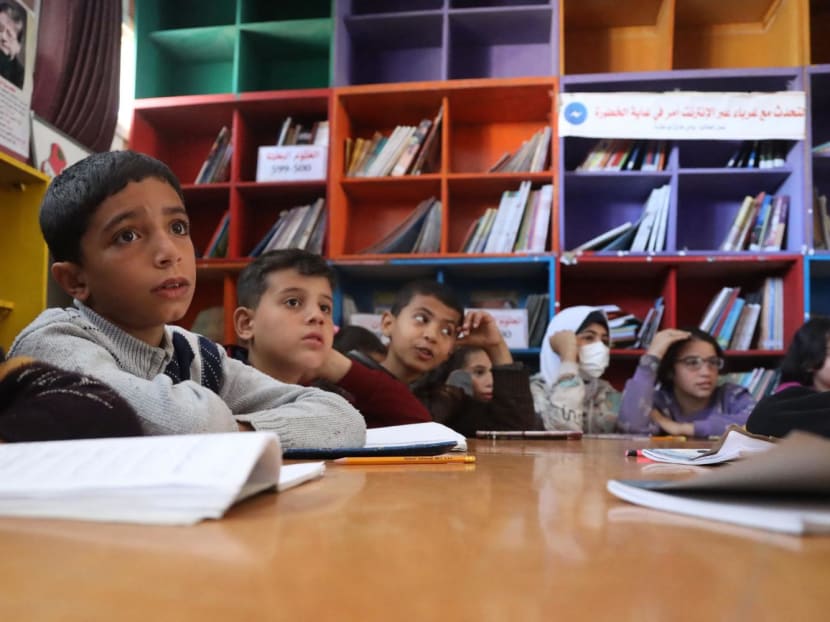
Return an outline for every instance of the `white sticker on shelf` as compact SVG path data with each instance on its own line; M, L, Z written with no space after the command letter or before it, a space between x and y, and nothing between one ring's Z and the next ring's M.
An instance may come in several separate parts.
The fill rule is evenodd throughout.
M559 100L559 135L602 138L657 139L719 139L742 140L780 139L803 140L805 136L806 100L804 91L734 93L724 92L690 92L677 91L664 93L617 92L603 93L561 93Z

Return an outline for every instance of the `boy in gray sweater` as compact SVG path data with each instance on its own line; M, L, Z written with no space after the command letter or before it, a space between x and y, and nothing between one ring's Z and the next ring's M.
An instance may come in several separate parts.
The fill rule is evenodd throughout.
M40 226L54 261L51 270L53 278L74 300L74 308L46 310L18 335L9 354L27 355L68 370L86 373L110 385L136 410L145 434L224 432L250 427L278 432L283 448L363 446L366 437L363 416L341 397L325 391L283 383L226 356L221 348L202 336L168 324L182 319L193 297L196 277L195 254L179 181L165 164L148 156L128 151L97 153L66 169L50 184L40 210Z

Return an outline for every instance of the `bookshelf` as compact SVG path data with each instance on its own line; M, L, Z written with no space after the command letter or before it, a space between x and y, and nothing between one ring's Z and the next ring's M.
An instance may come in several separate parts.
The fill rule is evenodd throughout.
M331 0L306 0L296 3L261 0L218 0L214 2L191 0L136 0L137 67L136 98L233 93L287 89L321 88L330 86L332 28Z
M416 82L484 78L504 78L553 75L558 65L558 49L556 42L559 3L540 0L354 0L336 3L335 52L334 86L399 82Z
M434 196L442 202L443 210L440 255L447 256L458 254L464 237L472 222L489 207L497 207L502 193L528 179L536 188L546 183L556 183L554 169L536 173L486 173L504 151L514 151L536 131L551 123L557 80L524 78L508 80L474 80L371 86L345 87L334 91L330 184L330 255L332 259L370 258L359 253L405 218L421 200ZM398 177L346 177L343 146L346 138L368 137L378 129L388 135L398 123L417 125L422 118L434 118L442 105L444 109L440 140L440 165L437 171L422 175Z
M0 287L0 346L7 351L15 336L47 306L48 253L40 231L38 217L40 204L47 187L49 179L46 175L5 154L0 152L0 212L2 216L3 226L0 231L0 263L5 266Z
M451 282L463 296L513 279L521 301L530 293L550 293L553 309L576 304L616 303L642 318L658 295L667 300L663 326L695 323L711 296L722 286L758 287L770 275L784 278L784 333L791 334L821 296L816 293L830 277L822 255L801 257L813 244L809 211L811 184L830 186L830 166L810 155L805 147L830 138L826 99L830 99L830 64L830 52L822 38L830 13L821 3L800 0L646 0L632 4L599 0L391 0L311 1L298 6L254 0L227 0L205 5L138 0L138 96L132 146L167 161L184 182L197 251L206 244L225 210L231 213L229 252L226 259L200 260L198 295L185 324L205 305L233 307L235 274L247 263L247 254L280 212L325 193L330 223L325 252L340 274L337 318L343 294L353 295L360 311L372 311L374 296L421 275ZM785 164L774 169L727 169L725 163L740 141L675 141L669 145L665 166L661 171L585 172L575 170L596 140L557 137L555 110L558 91L676 90L715 91L809 90L810 135L806 141L787 142ZM501 194L525 181L555 186L547 246L541 255L460 253L471 224L488 208L498 207ZM443 107L438 168L424 174L398 177L346 177L344 141L433 117ZM266 184L255 182L256 145L272 143L286 114L331 123L328 181ZM665 251L657 253L587 253L572 264L558 261L564 251L639 214L650 191L666 183L671 189ZM791 195L791 207L783 250L775 252L717 251L746 194L764 192ZM360 253L407 217L419 202L432 196L441 202L442 221L439 252L421 256ZM486 173L500 155L545 126L552 128L551 167L540 173ZM220 126L230 127L234 148L229 182L197 186L191 183ZM730 362L739 369L776 362L780 351L729 352ZM613 378L619 387L641 352L615 350ZM226 320L226 339L233 339L232 327Z
M557 286L557 300L561 308L580 304L597 305L613 303L642 319L658 297L662 296L665 307L661 328L698 325L709 302L723 286L740 286L742 295L759 290L767 277L781 277L783 281L783 333L787 340L804 321L803 255L790 253L745 256L718 253L704 256L681 256L674 254L641 258L629 255L608 257L587 255L570 264L560 264ZM758 366L776 366L784 350L753 349L744 351L726 350L730 371L745 371ZM644 349L612 349L612 366L608 373L609 380L620 388L633 372ZM823 272L830 280L830 262Z

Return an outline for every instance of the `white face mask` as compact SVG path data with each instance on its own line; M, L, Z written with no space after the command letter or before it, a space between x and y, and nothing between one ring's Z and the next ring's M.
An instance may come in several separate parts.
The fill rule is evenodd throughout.
M582 371L589 376L594 378L598 378L603 374L609 363L610 357L610 348L600 341L597 341L580 347L579 352L579 366Z

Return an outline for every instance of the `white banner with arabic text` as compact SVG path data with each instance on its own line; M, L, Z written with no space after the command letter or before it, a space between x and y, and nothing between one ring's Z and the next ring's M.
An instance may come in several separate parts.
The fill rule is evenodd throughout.
M805 137L806 98L804 91L787 91L767 93L679 92L659 93L620 92L604 93L560 93L559 135L601 138L660 139L716 139L749 140L778 139L801 140Z

